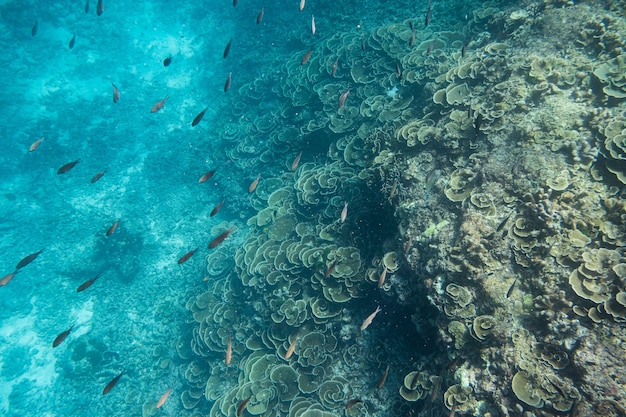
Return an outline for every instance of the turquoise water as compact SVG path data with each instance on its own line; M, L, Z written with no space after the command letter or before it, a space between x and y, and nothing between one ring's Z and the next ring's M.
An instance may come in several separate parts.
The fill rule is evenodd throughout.
M106 1L99 16L96 1L28 2L0 0L1 84L0 225L4 284L0 289L0 416L258 416L273 417L488 415L624 415L626 385L625 356L626 279L624 182L626 155L622 51L626 46L624 2L514 2L238 1ZM41 250L35 260L17 269L19 261ZM99 277L83 292L76 289L93 277Z

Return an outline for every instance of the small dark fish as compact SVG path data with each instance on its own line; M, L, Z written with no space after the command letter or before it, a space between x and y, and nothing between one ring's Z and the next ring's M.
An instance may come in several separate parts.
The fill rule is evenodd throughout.
M199 113L193 120L192 123L192 127L198 125L204 116L206 111L207 111L208 107L207 107Z
M212 249L216 247L224 241L235 229L236 228L232 227L231 228L222 233L215 238L208 244L208 249Z
M188 252L179 258L177 262L178 264L182 264L189 260L195 253L198 249L199 248L196 248Z
M119 219L107 230L106 235L107 237L111 236L116 230L118 227L121 220Z
M338 66L339 61L339 57L336 57L336 59L332 67L331 74L331 76L335 76Z
M432 0L429 0L428 7L425 19L425 26L426 28L429 24L431 19L432 3Z
M213 176L216 171L215 169L212 170L204 174L199 178L198 183L203 183L207 181Z
M122 371L122 372L115 377L108 383L107 384L103 390L102 394L104 395L111 391L113 388L117 383L121 377L125 372L125 370Z
M417 383L419 380L420 373L416 371L410 382L408 388L411 390L415 390L416 386L417 388Z
M223 53L223 57L225 60L229 54L231 47L233 39L231 38L227 45L226 46Z
M263 6L257 16L256 20L256 24L258 25L262 22L264 15L264 8Z
M411 33L409 41L409 45L410 47L414 46L415 38L415 29L412 23L413 22L409 22Z
M72 325L69 329L64 331L57 336L54 340L52 344L53 349L55 347L56 347L62 343L70 333L73 328L76 325Z
M365 40L364 33L362 33L361 40L361 47L362 51L365 51Z
M345 104L345 102L350 92L350 90L348 90L346 91L340 95L338 102L338 110L340 110Z
M111 83L113 87L113 102L116 103L119 101L120 97L120 92L116 85L112 82Z
M41 254L44 249L42 247L42 249L25 257L17 263L16 267L16 271L28 265L32 262Z
M291 171L295 171L297 168L300 162L302 154L302 151L299 152L299 153L294 159L291 165L290 169Z
M507 217L502 220L496 229L496 233L497 232L501 231L506 224L509 219L511 215L510 213Z
M232 76L232 72L229 72L228 75L227 79L224 86L224 92L228 92L231 86Z
M97 182L103 176L108 172L108 169L103 170L95 174L92 178L90 182L93 183Z
M85 9L85 13L88 14L89 12L89 1L86 1L84 11Z
M432 52L434 48L436 40L434 38L429 44L426 53L426 55L429 56Z
M0 280L0 287L2 287L8 284L15 276L15 275L20 271L16 270L9 274L8 274L1 279Z
M304 55L301 60L301 65L305 65L309 60L311 56L312 50L313 49L309 49Z
M471 42L471 39L467 38L463 44L461 51L461 56L464 57L470 42Z
M81 161L81 159L77 159L77 160L65 164L57 170L57 174L64 174L71 170L77 164Z
M362 403L363 401L359 399L352 399L348 401L347 400L346 406L346 410L350 409L350 408L359 403Z
M104 10L103 0L98 0L97 3L97 7L96 11L98 17L99 16L103 14Z
M507 291L506 296L506 298L509 298L512 293L513 290L517 282L517 278L515 278L513 282Z
M248 398L242 401L237 408L236 416L239 417L243 412L251 398L252 397L248 397Z
M212 217L216 215L220 211L223 204L224 204L225 200L224 199L218 203L212 210L210 213L210 217Z
M69 49L73 49L73 48L75 45L76 36L74 33L74 35L69 42Z
M377 384L377 388L380 389L383 387L386 381L388 374L389 369L389 365L387 365L385 370L382 375Z
M97 279L101 276L101 274L97 274L96 276L88 280L82 284L77 288L76 292L81 292L89 288L90 286L94 284Z
M163 63L164 67L168 67L171 64L172 60L172 56L171 55L169 56L168 57L164 59Z
M338 262L338 260L335 260L327 269L325 272L325 278L329 278L331 276L335 269Z
M31 29L31 34L33 37L36 36L38 29L38 22L36 21L33 25Z
M402 78L402 71L398 63L395 64L396 68L396 73L398 80L401 80Z
M150 111L152 112L150 113L154 113L158 111L163 107L166 102L168 98L167 94L163 99L157 102L157 103L153 105Z
M236 7L238 3L238 0L233 0L233 7Z
M483 117L481 113L478 113L475 119L474 120L473 126L477 134L480 132L480 128L482 124Z

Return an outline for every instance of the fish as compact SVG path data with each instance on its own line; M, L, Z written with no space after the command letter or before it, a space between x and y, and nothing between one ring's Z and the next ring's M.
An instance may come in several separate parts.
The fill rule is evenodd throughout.
M28 265L32 262L42 253L44 249L43 248L37 252L30 254L22 259L18 262L15 269L18 270Z
M411 31L411 33L409 41L409 45L411 48L414 44L415 40L415 29L412 22L410 21L409 20L409 24Z
M292 342L291 343L284 357L287 360L289 360L292 355L293 355L299 336L296 336Z
M207 106L205 109L201 111L198 115L196 115L192 122L192 127L198 125L204 116L208 108Z
M464 57L465 57L466 52L470 42L471 42L471 39L469 38L464 41L461 51L461 56Z
M232 360L232 338L230 335L227 344L227 346L225 356L225 365L228 366L229 366Z
M237 408L236 415L237 417L241 416L241 415L246 407L251 398L252 397L248 397L239 404Z
M345 222L347 216L348 204L346 201L344 204L344 206L340 215L340 222L343 223Z
M299 11L302 11L304 9L306 0L300 0L299 9Z
M30 145L29 150L29 152L32 152L36 150L40 145L44 139L44 137L42 137L40 138Z
M311 25L312 35L315 35L316 31L316 26L314 17L312 14L311 21Z
M120 97L120 92L117 86L112 82L111 83L113 87L113 102L116 103L119 101Z
M429 0L427 12L425 18L425 27L428 27L429 24L431 19L432 4L432 0Z
M417 386L417 383L419 380L420 373L416 371L410 382L408 386L409 389L414 391Z
M336 57L336 59L333 64L331 72L331 76L335 76L338 66L339 61L339 57Z
M68 45L70 50L75 46L76 35L74 34L70 41Z
M216 169L212 169L214 170L209 171L204 174L198 179L198 183L203 183L207 181L213 176L216 171Z
M221 209L221 208L225 201L225 199L222 199L212 210L210 213L210 217L212 217L216 215Z
M85 4L85 8L84 9L86 14L90 13L89 12L89 0L87 0Z
M350 408L359 403L362 403L363 401L359 399L352 399L346 402L346 410L350 409Z
M224 92L228 92L231 86L232 76L232 72L229 72L227 78L227 79L224 86Z
M196 247L196 248L188 252L179 258L177 262L178 264L182 264L189 260L195 253L198 249L198 247Z
M33 25L31 29L31 36L36 36L38 29L38 22L36 21Z
M325 278L329 278L331 276L335 269L338 262L338 260L335 260L327 269L325 272Z
M223 53L223 58L226 59L229 54L230 50L233 41L232 37L226 46Z
M264 15L264 7L262 7L257 16L256 20L256 24L258 25L262 22Z
M396 68L396 73L398 80L401 80L402 78L402 72L400 67L398 63L395 64Z
M440 387L441 387L442 379L441 377L436 377L435 381L434 382L430 397L430 401L431 403L435 401L438 395ZM412 386L414 390L415 389L417 382L416 380L415 382ZM416 377L420 374L416 373Z
M57 336L54 340L52 344L52 348L59 346L66 338L68 336L75 325L72 325L69 329L64 331L58 335Z
M362 51L365 51L365 41L364 34L362 31L361 42L361 47Z
M480 126L481 128L483 118L482 113L478 112L476 118L474 119L473 126L477 134L480 132Z
M312 49L309 49L303 56L301 60L301 64L302 66L306 64L309 60L312 52Z
M156 405L156 407L157 409L161 407L166 401L171 393L173 389L174 388L169 388L161 397L158 401Z
M427 57L428 56L431 54L434 48L436 39L434 39L429 43L426 53Z
M409 238L406 242L404 246L404 252L406 255L410 251L412 247L413 241Z
M377 384L377 388L380 389L383 387L386 381L388 375L389 369L389 365L387 365L385 370L381 376Z
M157 102L157 103L153 105L150 111L152 113L154 113L160 110L165 104L168 98L167 94L163 99Z
M104 395L110 392L117 383L121 377L125 372L125 370L122 371L122 372L109 381L103 390L102 394Z
M6 275L1 279L0 280L0 287L2 287L8 284L15 276L15 275L20 271L16 270Z
M103 14L104 10L103 0L98 0L97 2L97 6L96 10L97 16L99 16Z
M448 417L454 417L454 416L456 412L458 403L457 404L456 398L452 397L453 406L452 409L451 409Z
M101 275L102 274L97 274L96 276L88 280L82 284L77 288L76 292L81 292L89 288Z
M168 67L172 62L172 57L171 55L169 56L168 57L164 59L163 63L164 67Z
M77 164L82 160L80 159L75 160L75 161L67 163L62 166L57 170L57 174L64 174L71 170Z
M362 331L364 330L371 324L373 320L376 316L381 310L380 306L377 306L376 310L367 317L363 322L360 327L361 332Z
M387 268L388 267L384 266L383 270L380 275L378 282L378 288L382 288L383 284L384 284L387 272Z
M338 102L338 110L340 110L345 104L347 98L350 92L350 90L346 90L345 92L340 95Z
M104 170L97 173L91 178L90 182L93 183L97 182L103 176L108 172L108 168Z
M233 7L236 7L238 3L238 0L233 0Z
M261 175L259 173L255 180L251 183L248 189L248 193L250 193L254 192L258 185Z
M510 213L508 216L503 219L497 227L496 229L496 233L502 230L508 221L511 215Z
M513 290L517 282L517 278L515 278L513 282L507 291L506 296L506 298L509 298L512 293Z
M294 159L290 167L291 172L292 171L295 171L297 168L301 159L302 153L302 151L299 152L299 153Z
M120 219L119 219L113 223L107 231L106 234L107 237L112 235L116 230L120 222Z
M231 228L223 232L215 238L208 244L208 249L212 249L216 247L224 241L235 229L236 228L232 227Z
M396 179L395 178L391 188L389 195L389 198L390 200L395 196L397 189L398 180Z

